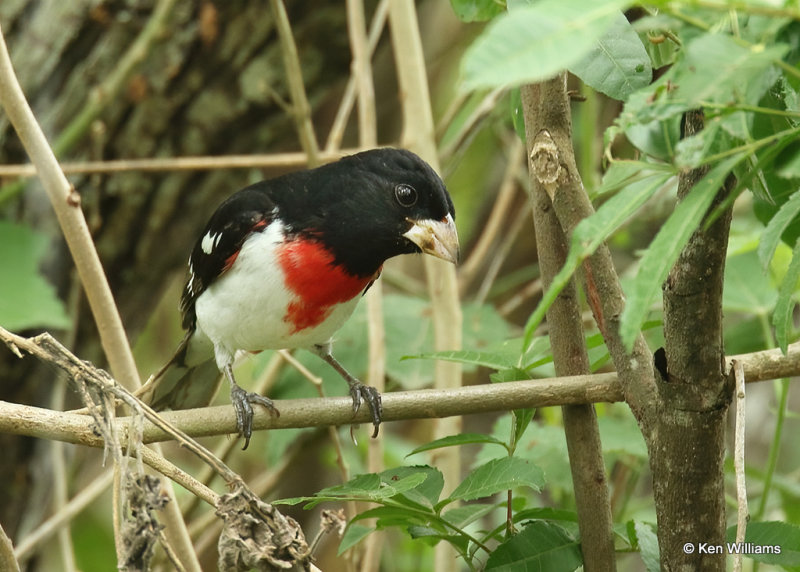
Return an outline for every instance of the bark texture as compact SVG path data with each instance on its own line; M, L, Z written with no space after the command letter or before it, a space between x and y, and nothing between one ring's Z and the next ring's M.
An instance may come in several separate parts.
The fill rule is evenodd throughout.
M162 5L152 0L105 2L97 0L8 0L0 3L0 20L22 88L61 160L114 159L267 152L299 149L294 122L284 102L289 99L282 58L271 11L266 3L237 0L226 2L175 2L169 9L160 32L150 40L115 94L97 88L120 70L120 64ZM209 172L135 173L73 177L128 332L134 338L146 322L169 280L185 271L185 258L199 229L221 199L251 181L264 178L265 172L225 170ZM303 1L285 1L299 51L306 88L319 125L327 125L321 111L334 95L330 86L340 85L349 72L350 54L346 32L346 16L343 4L332 0L316 2L312 11ZM38 482L48 483L46 457L38 454L36 440L1 435L5 461L0 469L0 523L13 539L23 520L47 509L48 494L31 495ZM53 237L45 271L66 298L73 285L70 260L41 187L32 179L15 188L16 181L0 181L0 217L30 224ZM0 400L47 406L54 376L32 360L19 360L9 352L0 352ZM93 322L86 308L80 308L76 319L75 353L100 365L104 364ZM0 163L24 163L27 158L7 119L0 113Z
M682 548L685 542L719 544L724 543L726 526L725 512L724 466L726 418L733 388L727 375L722 337L722 294L724 269L731 215L729 208L706 229L706 219L686 245L663 286L666 377L658 382L662 413L654 418L656 439L651 447L651 466L653 471L662 565L665 570L725 570L725 554L709 555L697 550L688 553ZM708 169L700 168L682 174L677 194L681 200L705 174ZM704 128L702 111L686 113L683 132L689 136ZM725 199L735 181L730 176L710 207L710 212Z
M554 210L551 198L560 192L562 185L582 186L572 151L570 113L566 88L566 73L548 82L526 87L522 92L532 186L532 201L538 258L544 289L548 287L567 259L568 241ZM565 432L578 514L584 566L587 571L612 571L616 569L610 501L596 412L592 404L562 406ZM573 279L562 291L546 313L556 375L577 375L589 373L590 368L576 286ZM560 147L555 140L567 144ZM562 176L564 172L570 172L572 176Z

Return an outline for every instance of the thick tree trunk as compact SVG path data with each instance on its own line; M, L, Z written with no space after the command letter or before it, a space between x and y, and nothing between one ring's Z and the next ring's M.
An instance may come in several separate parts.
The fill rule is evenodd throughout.
M7 1L0 2L0 19L17 73L31 105L62 160L140 158L266 152L299 148L293 120L282 104L289 99L280 49L269 4L242 0L219 2L175 2L166 14L162 32L153 37L117 93L98 92L96 88L119 70L120 63L162 4L153 0L102 2L95 0ZM221 199L265 173L239 170L207 172L133 173L73 177L129 335L139 333L170 279L184 271L185 259L198 230ZM305 84L313 109L318 111L349 72L350 58L344 4L333 0L308 3L285 1L299 50ZM32 470L33 462L45 463L33 450L34 440L0 436L4 461L0 467L0 522L13 539L24 516L47 507L47 494L30 501L36 482L48 483L47 470ZM46 270L65 296L72 286L71 265L43 192L34 179L8 200L11 181L2 181L0 216L26 222L52 235L53 245ZM9 352L0 352L0 400L47 406L54 376L32 360L19 360ZM100 365L104 364L91 316L85 307L78 313L75 353ZM6 118L0 113L0 163L24 163L27 159ZM94 120L82 123L87 106L101 104Z

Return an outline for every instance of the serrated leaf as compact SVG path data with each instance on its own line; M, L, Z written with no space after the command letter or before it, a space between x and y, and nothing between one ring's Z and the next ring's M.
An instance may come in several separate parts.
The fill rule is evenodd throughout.
M0 324L8 330L20 330L37 327L50 328L69 328L70 322L63 304L56 294L55 288L41 275L38 268L47 245L46 237L36 233L28 227L0 221Z
M521 439L529 425L535 413L535 409L530 408L528 409L518 409L512 411L512 420L514 431L514 442L515 446Z
M545 481L543 471L530 461L514 457L505 457L490 461L472 471L456 488L450 496L450 500L471 500L488 497L499 492L522 486L527 486L539 492Z
M533 521L517 534L498 546L490 555L484 570L496 572L514 572L526 570L542 571L555 570L562 572L569 572L578 568L583 562L579 543L558 525L543 521Z
M413 508L400 506L379 506L357 514L351 522L355 522L368 519L376 519L375 527L378 529L383 529L395 526L400 526L405 527L411 523L428 524L430 520L434 515L433 510L425 514L417 508Z
M341 555L347 550L357 544L375 530L373 527L351 523L345 531L340 542L337 555Z
M427 478L427 474L421 471L411 473L404 477L393 480L389 483L382 481L381 476L377 474L370 474L360 475L343 484L325 488L318 492L313 497L302 499L308 502L304 508L309 509L323 502L329 501L350 500L380 502L390 498L395 497L419 487ZM278 504L291 504L297 499L288 499L291 503L284 500Z
M455 534L442 532L430 527L415 525L407 527L408 532L411 537L416 539L445 540L460 552L464 554L468 548L469 540L466 536Z
M652 71L650 58L637 33L623 14L620 12L615 15L611 26L582 60L568 69L591 87L617 100L624 100L633 92L649 85L652 78Z
M758 105L760 98L775 81L774 63L780 59L787 49L785 45L754 45L747 47L740 45L732 38L723 34L704 33L689 41L681 51L681 55L669 71L648 87L632 94L616 123L624 132L636 124L642 125L679 117L687 110L700 107L709 102L733 106L737 104Z
M417 447L408 454L407 457L419 453L440 448L470 444L497 444L506 447L506 443L497 439L491 435L474 433L460 433L462 434L453 435L438 439Z
M789 47L780 44L768 46L760 45L744 46L736 42L732 37L722 34L703 34L687 44L685 65L681 65L679 71L674 80L677 86L676 96L685 99L690 108L700 106L705 102L730 103L739 101L756 104L775 79L761 81L764 76L771 78L769 71L774 62L781 59ZM714 80L708 81L711 76Z
M715 195L729 173L736 165L748 156L744 153L739 153L714 166L694 187L689 193L676 207L674 211L663 225L641 259L637 275L630 288L626 305L621 316L620 325L620 332L624 345L630 350L644 322L651 305L661 291L661 286L686 243L691 235L701 222Z
M648 572L660 572L660 551L657 536L651 525L638 521L634 521L634 529L636 533L636 538L642 559Z
M792 327L792 316L795 305L794 295L796 292L797 283L800 278L800 242L798 240L793 251L792 258L780 287L776 304L773 316L773 324L775 328L776 340L783 353L786 354L789 341L789 337Z
M403 466L383 471L380 475L381 481L390 486L395 486L394 484L408 481L409 479L423 477L415 486L400 491L407 498L413 502L428 507L433 507L438 501L444 485L443 475L438 469L425 465Z
M784 232L800 213L800 191L796 191L780 208L769 222L761 237L758 248L758 256L765 269L768 265Z
M546 79L580 61L613 23L618 11L628 5L627 1L615 0L599 3L592 0L543 0L533 5L520 7L496 17L465 53L462 65L464 88L470 89L514 86Z
M579 223L573 232L570 247L565 264L553 280L525 327L525 348L529 347L533 334L545 315L546 311L560 292L564 288L579 265L595 251L600 244L646 202L670 178L669 174L657 173L629 185L602 205L593 215Z
M504 353L469 350L447 350L445 351L424 353L413 356L404 356L403 359L435 359L465 364L481 366L496 369L502 369L514 366L516 363L516 357L511 355L507 352Z
M441 517L454 527L462 529L472 523L498 508L493 504L472 503L467 505L452 508L442 513Z
M745 541L753 546L770 547L780 547L780 553L767 553L763 554L749 553L745 555L759 562L777 565L787 568L800 566L800 527L791 523L776 521L769 521L765 522L751 522L746 526ZM735 542L736 527L732 526L727 529L726 537L729 543ZM728 553L733 552L728 546Z

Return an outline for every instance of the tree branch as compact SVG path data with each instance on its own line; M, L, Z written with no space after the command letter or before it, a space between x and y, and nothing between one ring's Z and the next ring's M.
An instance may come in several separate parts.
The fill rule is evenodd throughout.
M586 570L612 571L616 569L612 519L608 486L596 413L592 404L563 405L564 426L577 509L583 559ZM590 368L575 280L572 279L547 310L547 321L556 375L587 374ZM552 207L551 192L558 193L558 188L549 185L548 170L540 171L540 163L530 161L531 192L537 252L543 285L546 290L566 262L569 246L567 238ZM572 140L570 115L557 116L557 122L551 124L546 120L555 116L546 111L552 107L565 114L570 114L566 86L566 71L552 80L533 86L524 92L525 103L524 118L526 127L528 152L534 151L539 130L555 131L567 129L560 137ZM541 98L541 90L552 84L550 93L558 93L561 103ZM575 163L571 145L561 150L571 155L560 159L568 163Z
M522 408L623 401L623 392L616 372L539 379L445 389L431 389L388 393L383 396L385 421L434 418L510 410ZM102 448L103 440L97 435L92 417L72 412L57 412L47 409L0 401L0 432L62 441ZM281 400L278 405L282 416L275 418L268 411L256 410L253 429L259 430L370 423L369 411L361 411L353 416L351 397ZM237 433L235 413L229 405L188 410L163 412L159 414L165 421L190 437L196 437ZM727 359L740 361L747 383L800 375L800 341L789 346L786 356L778 349L732 356ZM170 440L171 435L146 420L142 429L142 438L145 443ZM4 330L0 329L0 338L13 349L18 348ZM117 425L126 426L131 422L131 417L117 417Z
M202 171L224 169L297 169L309 166L309 156L304 152L287 152L281 153L210 156L198 156L90 161L61 162L60 166L64 174L91 174L100 173L104 174L130 172ZM32 177L37 175L36 165L26 164L0 165L0 178L13 177ZM335 161L343 156L356 153L364 148L354 148L320 152L318 159L323 163Z
M632 352L628 352L619 333L619 318L624 308L624 294L607 245L603 243L583 264L581 273L587 298L598 327L604 339L619 375L625 398L647 440L651 429L647 421L649 411L655 411L656 388L652 363L652 355L641 333L636 337ZM563 125L565 117L570 117L561 107L568 105L563 99L561 86L551 81L540 84L541 93L531 93L533 86L522 86L523 108L540 99L551 103L542 111L547 114L543 119L547 125L560 127L552 131L542 130L536 134L536 144L529 159L551 168L552 185L557 185L558 193L552 196L553 207L563 230L569 237L577 225L595 212L582 184L572 152L572 141L564 135L570 131L569 125Z
M709 216L727 197L736 182L731 174L719 190L708 212L683 249L663 285L665 354L666 367L658 381L660 410L651 420L657 436L653 443L649 443L662 568L672 570L701 567L706 570L726 570L725 554L708 555L684 551L686 539L701 539L712 544L723 544L726 535L724 458L727 416L734 385L728 375L723 349L722 308L723 279L732 209L727 207L710 225L706 225ZM678 197L681 201L708 172L707 166L680 173L678 185ZM689 111L684 115L684 136L689 137L704 129L703 111Z

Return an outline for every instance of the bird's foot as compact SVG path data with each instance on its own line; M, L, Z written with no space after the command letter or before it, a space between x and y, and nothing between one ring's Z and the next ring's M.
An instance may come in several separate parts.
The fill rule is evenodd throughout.
M354 413L358 412L362 401L366 402L372 418L372 422L374 427L373 438L377 437L379 430L379 426L382 420L382 411L381 394L373 387L366 385L354 378L348 381L353 402L353 407Z
M247 449L252 432L252 424L254 415L252 404L260 405L268 409L270 413L276 416L281 416L279 412L270 399L256 393L246 391L236 384L231 384L231 401L236 413L237 425L237 430L239 435L245 438L245 443L241 450Z

